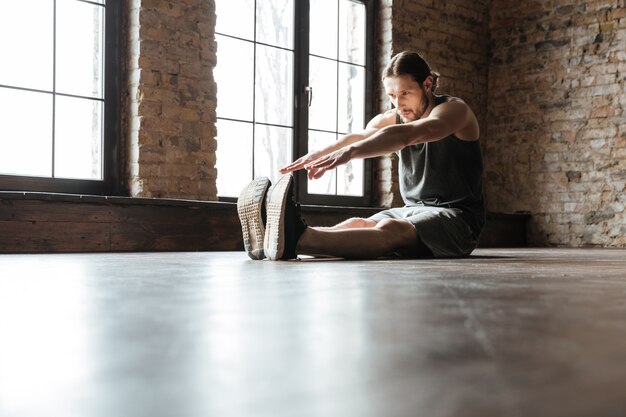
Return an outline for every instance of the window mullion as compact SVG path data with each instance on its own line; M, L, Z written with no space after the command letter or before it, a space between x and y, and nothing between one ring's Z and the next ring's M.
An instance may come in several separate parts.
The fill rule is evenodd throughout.
M354 34L348 31L347 37L340 34L343 27L341 17L342 12L347 12L351 17L351 4L349 0L339 0L335 6L337 15L334 27L337 34L334 57L331 58L332 51L328 51L329 55L316 52L315 56L324 60L334 61L336 70L336 97L334 97L336 110L334 129L335 139L344 131L340 117L350 117L340 111L340 105L344 102L344 98L339 94L347 94L339 89L343 88L343 81L351 83L352 78L342 81L341 77L350 73L352 66L364 69L364 108L359 110L355 108L351 112L361 111L364 116L364 122L370 120L373 115L373 108L372 93L375 89L376 78L373 74L374 53L373 30L374 26L375 2L372 0L352 1L364 6L365 16L361 15L365 20L365 28L358 38L353 38ZM307 204L338 205L367 205L371 203L371 181L372 175L371 171L372 163L368 160L364 160L363 185L363 196L357 196L340 194L340 186L339 169L334 169L334 175L335 190L334 195L323 195L303 193L301 200ZM365 64L351 62L353 58L343 58L342 42L349 42L351 38L359 43L355 47L365 47ZM324 33L323 22L321 28L314 27L306 28L308 48L308 38L314 35L317 31ZM309 181L303 178L306 189ZM352 129L359 129L363 127L354 125ZM310 57L307 51L307 66ZM332 85L326 85L325 88L332 88ZM310 131L307 126L306 134ZM332 124L327 128L331 129ZM364 45L359 44L364 41Z
M339 55L340 43L340 18L341 8L340 4L341 0L337 1L337 12L336 31L337 35L336 54L336 98L335 96L336 101L335 138L336 142L338 140L339 124L339 78L340 74L339 65L339 61L340 53ZM339 195L338 194L338 188L339 180L338 182L339 171L336 167L334 170L335 174L335 196Z
M301 1L296 1L295 7L294 60L294 98L293 102L294 110L294 137L293 142L292 161L308 152L308 97L304 90L309 83L309 0L303 0ZM296 194L300 202L306 198L307 190L307 181L306 176L301 172L296 172Z
M53 68L52 69L52 120L51 145L52 149L51 150L51 174L52 178L55 178L56 164L55 165L56 139L56 54L57 22L57 0L53 0L53 33L52 40L53 44L52 63Z
M256 94L257 88L256 84L257 62L257 47L258 49L257 40L257 0L254 0L254 19L253 42L253 65L252 88L253 88L252 95L252 153L251 151L252 159L252 164L251 168L252 178L253 180L255 177L255 161L256 157L255 152L256 146Z

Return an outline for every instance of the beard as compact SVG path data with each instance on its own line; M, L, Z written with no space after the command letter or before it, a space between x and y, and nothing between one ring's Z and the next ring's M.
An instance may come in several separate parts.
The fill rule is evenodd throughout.
M422 85L422 90L424 99L421 104L420 108L416 110L409 110L410 114L406 118L400 111L396 110L401 119L403 123L408 123L419 119L423 116L430 105L431 101Z

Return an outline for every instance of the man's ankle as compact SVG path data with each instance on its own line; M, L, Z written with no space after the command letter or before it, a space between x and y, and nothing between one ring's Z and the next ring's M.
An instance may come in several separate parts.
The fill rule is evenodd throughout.
M306 254L309 248L311 248L311 244L314 239L315 232L316 232L315 228L308 226L301 235L298 240L296 246L296 253L301 254Z

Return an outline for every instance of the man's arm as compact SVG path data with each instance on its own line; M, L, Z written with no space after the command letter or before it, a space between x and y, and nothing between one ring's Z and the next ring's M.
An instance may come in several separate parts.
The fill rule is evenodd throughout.
M331 153L350 145L364 140L375 134L381 129L394 123L395 119L395 110L390 110L383 114L379 114L371 120L363 131L348 134L343 136L335 142L328 146L320 150L312 151L283 168L279 170L283 174L301 169L307 164L319 159ZM313 179L313 172L309 171L309 177Z
M341 148L304 166L308 170L316 170L314 178L319 178L327 171L346 163L351 159L375 157L388 154L399 150L409 145L435 141L442 139L461 130L476 120L473 113L465 103L460 101L444 103L434 108L428 117L412 122L400 125L392 125L382 128L365 140Z

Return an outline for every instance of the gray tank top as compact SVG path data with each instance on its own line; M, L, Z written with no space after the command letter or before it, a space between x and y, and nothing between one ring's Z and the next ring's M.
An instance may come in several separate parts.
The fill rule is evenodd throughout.
M464 141L452 135L437 141L407 146L398 152L399 158L399 173L400 191L405 204L409 206L422 205L461 209L461 216L470 227L477 239L485 222L485 211L482 182L483 168L482 154L479 141ZM451 96L435 96L435 106L450 100ZM402 123L398 114L395 122Z

